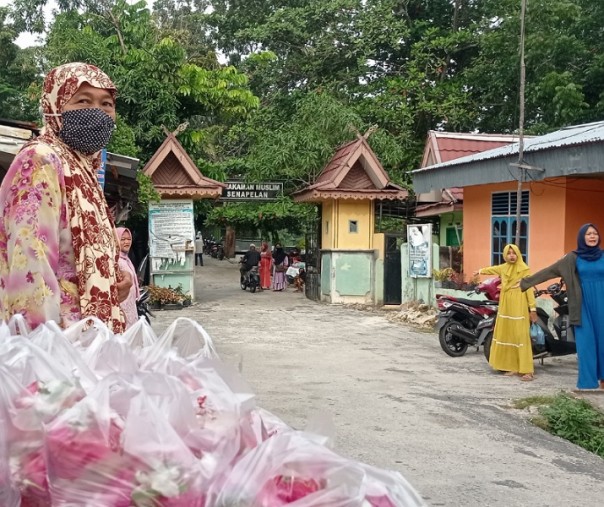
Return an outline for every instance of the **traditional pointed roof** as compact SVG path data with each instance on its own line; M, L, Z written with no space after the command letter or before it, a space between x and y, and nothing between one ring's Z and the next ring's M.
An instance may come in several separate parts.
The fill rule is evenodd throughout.
M298 202L317 202L334 199L363 200L405 199L409 194L405 189L392 183L375 154L368 144L365 137L360 136L355 140L340 147L320 174L315 183L293 194L294 200Z
M188 198L199 199L220 197L225 184L203 176L193 161L184 149L173 133L169 133L167 137L143 169L143 173L151 178L155 187L162 197L173 198Z

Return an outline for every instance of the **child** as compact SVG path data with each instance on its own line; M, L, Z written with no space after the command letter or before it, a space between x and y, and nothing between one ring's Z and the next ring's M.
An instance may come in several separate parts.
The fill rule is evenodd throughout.
M519 281L530 275L529 268L523 260L519 248L513 244L508 244L503 248L504 264L481 269L475 274L496 275L501 278L501 290L499 306L489 359L489 363L494 369L505 372L505 376L520 375L520 379L524 381L532 381L534 369L530 332L530 322L537 322L536 306L533 291L522 292L519 287Z

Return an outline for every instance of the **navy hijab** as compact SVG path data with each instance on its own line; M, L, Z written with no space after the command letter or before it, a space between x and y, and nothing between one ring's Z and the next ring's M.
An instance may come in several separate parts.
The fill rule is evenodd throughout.
M593 227L597 231L599 236L599 231L596 226L590 223L586 223L579 230L578 234L577 241L578 248L574 252L579 257L587 261L596 261L600 259L602 255L602 251L600 248L600 237L596 246L590 247L586 244L585 239L585 233L589 227Z

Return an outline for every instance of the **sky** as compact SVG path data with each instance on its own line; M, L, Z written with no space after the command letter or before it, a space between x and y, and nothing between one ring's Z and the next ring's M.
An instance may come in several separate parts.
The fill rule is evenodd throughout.
M28 47L34 45L38 45L36 41L41 37L40 34L23 33L18 36L15 42L19 47L23 48ZM52 10L56 7L56 2L53 0L49 0L44 8L45 14L47 21L51 18L51 14ZM0 7L11 5L13 3L12 0L0 0Z

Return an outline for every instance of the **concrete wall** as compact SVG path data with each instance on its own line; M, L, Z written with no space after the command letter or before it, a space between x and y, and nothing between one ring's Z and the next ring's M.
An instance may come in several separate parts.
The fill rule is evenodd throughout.
M433 278L413 278L409 276L409 266L408 243L401 244L401 262L402 290L402 303L419 301L433 305L435 304L435 292ZM432 249L432 265L433 269L438 269L439 255L439 245L434 241Z

